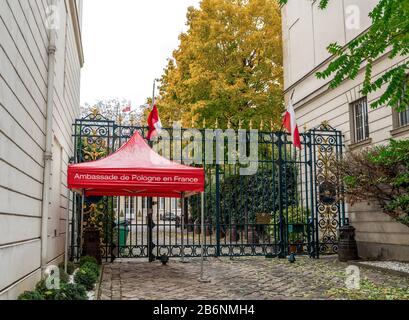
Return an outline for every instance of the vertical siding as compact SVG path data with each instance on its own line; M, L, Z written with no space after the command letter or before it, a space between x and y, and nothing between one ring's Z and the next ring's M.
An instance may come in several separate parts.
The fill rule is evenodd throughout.
M47 0L0 0L0 172L0 253L0 299L14 299L24 290L31 289L40 276L41 253L41 219L42 191L44 176L45 122L47 91L48 45L49 35L46 25ZM52 200L48 228L48 259L51 264L59 262L64 252L65 232L67 209L66 170L69 159L73 154L72 133L72 123L79 113L80 85L80 73L81 65L76 45L73 25L68 0L60 0L58 4L61 25L57 32L57 43L53 117L54 151L52 183Z

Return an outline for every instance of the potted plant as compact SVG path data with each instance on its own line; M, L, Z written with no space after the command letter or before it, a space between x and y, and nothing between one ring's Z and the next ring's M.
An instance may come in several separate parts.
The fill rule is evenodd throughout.
M306 208L297 206L293 206L287 208L283 210L283 221L287 227L288 240L291 253L302 253L304 250L303 246L304 240L304 235L310 214ZM278 211L274 213L271 224L274 225L278 225L280 220L280 212ZM270 228L270 233L275 231Z
M295 232L290 232L289 235L289 241L290 253L302 253L304 250L303 246L304 240L303 242L304 236L304 234L303 233Z

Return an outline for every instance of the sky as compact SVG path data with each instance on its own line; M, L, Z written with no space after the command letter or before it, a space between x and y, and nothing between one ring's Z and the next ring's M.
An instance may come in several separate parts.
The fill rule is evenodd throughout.
M130 100L135 111L146 102L146 98L152 96L153 82L154 78L160 78L167 63L167 59L171 57L173 52L179 45L179 36L182 31L186 31L186 13L189 6L199 7L199 0L84 0L82 33L85 59L81 81L81 105L87 103L92 104L99 100L116 98Z

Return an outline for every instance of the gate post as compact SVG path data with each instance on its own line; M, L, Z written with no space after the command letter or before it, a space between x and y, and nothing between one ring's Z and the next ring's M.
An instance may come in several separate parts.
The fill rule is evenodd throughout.
M316 212L316 202L315 177L315 165L316 161L314 156L316 151L315 150L313 142L315 138L312 133L314 131L310 130L306 134L308 141L306 145L308 148L308 155L309 159L305 161L307 161L309 165L310 169L310 177L305 179L309 180L310 188L310 203L311 211L309 219L309 235L308 239L309 243L308 245L309 249L309 256L312 258L318 258L319 252L318 227L318 218Z
M319 258L321 254L332 254L337 252L337 240L339 229L345 222L345 211L344 202L338 199L338 195L342 192L342 188L338 184L334 182L337 178L334 172L330 170L333 160L342 157L342 133L329 125L325 120L321 125L316 128L312 129L308 133L310 140L308 145L310 149L311 173L311 193L313 197L311 205L313 222L314 236L312 246L314 250L314 257Z
M283 211L283 180L282 182L283 174L283 159L282 148L284 144L282 140L284 137L284 133L279 131L278 136L278 163L278 190L279 212L279 247L278 258L285 258L287 253L286 245L286 239L285 232L286 222L284 218Z
M75 259L75 223L76 219L75 219L77 212L77 207L76 209L77 203L77 195L74 191L73 196L72 207L71 226L71 238L70 261L74 261ZM70 221L66 222L69 223L69 222Z
M319 197L319 192L317 189L317 183L316 178L317 174L316 171L317 159L316 140L317 138L315 129L311 129L309 133L310 137L310 143L309 141L310 149L311 173L311 184L313 197L312 198L312 214L313 228L312 226L313 232L313 242L312 244L313 248L313 252L312 257L319 260L320 254L320 243L319 224L319 220L317 207L318 203L317 197Z
M155 245L153 242L153 229L155 226L153 219L153 198L148 196L147 201L147 238L148 252L148 256L149 262L154 262L156 258L156 257L153 253L153 252Z
M344 226L349 225L349 219L346 218L345 211L346 211L345 207L345 203L344 201L340 201L340 210L339 219L340 223L339 227L343 227ZM343 146L344 148L343 141L343 137L342 132L337 132L337 160L342 160L343 158ZM337 191L339 195L343 195L345 191L344 187L341 183L341 186Z
M216 256L220 258L221 253L220 242L220 230L221 232L220 223L220 165L216 163L216 246Z

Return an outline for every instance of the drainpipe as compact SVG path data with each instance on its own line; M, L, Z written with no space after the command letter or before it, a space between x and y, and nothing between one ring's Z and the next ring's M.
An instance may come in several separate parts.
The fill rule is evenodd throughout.
M46 113L46 142L44 156L44 175L43 190L42 215L41 238L41 266L43 274L48 263L47 253L48 235L48 224L50 205L51 181L52 152L53 134L53 113L54 105L53 101L54 95L55 70L56 38L56 31L52 28L50 28L49 33L48 60L47 98ZM51 6L55 6L55 0L51 0Z

